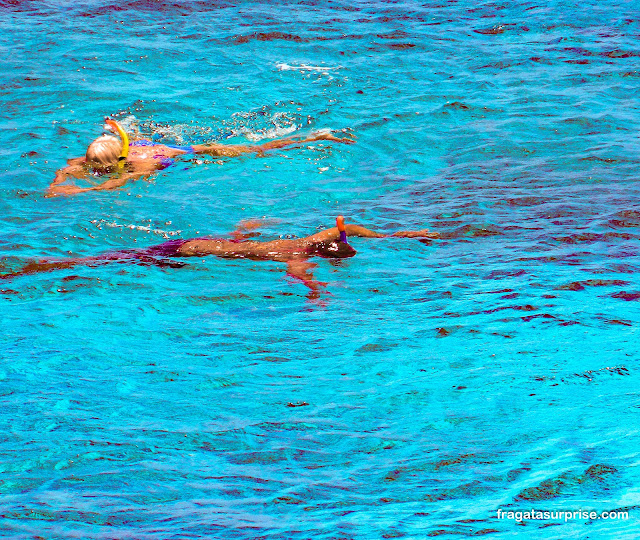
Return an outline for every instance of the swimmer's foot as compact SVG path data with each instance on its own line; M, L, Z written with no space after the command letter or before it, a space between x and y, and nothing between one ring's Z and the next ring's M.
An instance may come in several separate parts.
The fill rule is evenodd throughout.
M351 144L355 143L355 136L349 133L344 132L345 137L336 137L331 131L327 130L323 130L317 132L313 134L311 140L315 141L320 140L324 140L342 143L347 144Z

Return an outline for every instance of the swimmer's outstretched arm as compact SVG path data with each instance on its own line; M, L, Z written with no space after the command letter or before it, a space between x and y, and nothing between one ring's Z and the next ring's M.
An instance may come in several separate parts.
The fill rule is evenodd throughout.
M438 238L441 236L436 232L431 232L426 229L414 231L398 231L391 234L385 234L377 232L355 224L345 224L345 231L347 235L353 237L376 238L396 237L407 238ZM336 240L340 239L340 233L337 227L333 227L307 237L306 240L314 242L320 242Z
M278 149L288 147L296 147L311 142L323 140L347 144L351 144L355 142L353 136L337 137L329 132L317 132L310 136L299 138L288 138L278 139L259 145L226 145L217 143L201 145L192 145L194 152L215 156L226 157L236 157L243 154L254 153L261 154L269 150Z

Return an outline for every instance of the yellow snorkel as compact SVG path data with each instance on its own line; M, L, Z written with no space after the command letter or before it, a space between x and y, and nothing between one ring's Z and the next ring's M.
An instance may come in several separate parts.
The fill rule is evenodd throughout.
M118 169L123 169L129 150L129 139L126 133L119 123L112 119L106 117L105 122L109 127L113 131L117 132L120 137L122 141L122 147L118 161Z

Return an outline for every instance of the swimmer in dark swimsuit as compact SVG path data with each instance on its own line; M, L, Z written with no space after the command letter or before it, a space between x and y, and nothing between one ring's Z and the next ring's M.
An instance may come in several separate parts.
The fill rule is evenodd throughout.
M127 135L117 123L111 120L106 121L117 127L120 139L110 135L104 135L95 140L89 145L85 157L71 159L67 161L67 166L58 170L46 193L47 197L76 194L89 191L111 190L122 187L130 180L141 178L147 178L154 173L171 165L177 157L192 154L204 154L219 157L234 157L252 153L260 155L269 150L300 146L306 143L318 141L329 141L350 144L355 140L349 136L339 138L327 131L319 132L306 137L278 139L258 145L227 145L215 143L189 146L175 146L158 144L145 139L134 140L129 144ZM107 178L94 186L83 188L66 182L71 178L82 179L100 178L104 176Z
M382 234L354 224L341 225L340 220L337 227L330 228L301 239L283 239L263 242L251 239L256 233L248 232L259 227L260 222L247 222L232 234L233 239L209 238L178 239L140 250L124 250L91 257L56 260L32 261L18 271L0 275L2 279L43 272L74 267L80 265L94 266L117 261L146 265L173 266L185 266L171 258L202 257L211 255L222 258L238 258L281 262L287 265L286 274L300 281L309 288L308 298L317 300L326 284L315 280L313 274L316 264L308 261L313 257L318 257L335 259L353 257L357 252L346 240L348 236L370 238L419 238L428 239L439 238L439 234L427 230L409 231L399 231L392 234Z

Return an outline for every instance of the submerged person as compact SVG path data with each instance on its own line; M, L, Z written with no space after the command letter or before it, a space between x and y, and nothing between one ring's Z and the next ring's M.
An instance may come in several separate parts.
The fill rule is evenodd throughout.
M314 263L308 262L311 257L338 259L353 257L356 253L355 249L348 243L347 236L367 238L439 238L439 234L426 229L414 231L398 231L391 234L383 234L355 224L346 224L340 215L336 220L337 226L330 228L300 239L282 239L270 241L262 241L252 240L249 231L258 227L261 222L250 222L232 233L233 239L211 238L209 237L171 240L145 249L117 251L91 257L35 261L30 262L20 270L0 276L5 279L19 276L70 268L80 265L95 266L117 261L146 265L175 266L184 265L170 260L174 258L202 257L211 255L222 258L239 258L281 262L287 265L286 274L300 281L309 288L309 299L317 298L326 284L316 281L313 275Z
M154 173L171 165L175 159L185 155L202 154L219 157L234 157L252 153L260 155L270 150L292 147L315 141L329 141L348 144L355 142L352 137L337 137L328 131L317 132L307 137L278 139L258 145L228 145L216 143L180 146L157 144L147 139L139 139L129 142L129 137L122 127L112 119L106 119L108 129L118 133L120 138L106 134L96 139L89 145L85 157L74 158L67 160L67 166L57 171L54 179L48 188L46 195L50 197L64 195L72 195L89 191L111 190L124 186L129 180L148 177ZM103 181L94 186L83 188L66 182L70 179L79 179L96 180L105 177Z

